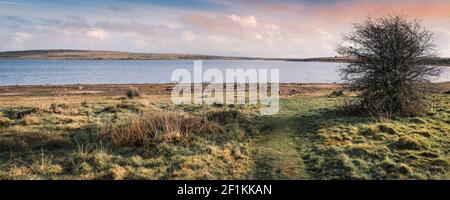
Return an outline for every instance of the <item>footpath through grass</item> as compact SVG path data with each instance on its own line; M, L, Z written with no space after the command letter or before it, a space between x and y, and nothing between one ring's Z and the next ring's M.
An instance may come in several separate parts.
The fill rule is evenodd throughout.
M253 157L254 161L253 170L255 179L310 179L312 178L308 171L308 167L302 158L312 146L314 141L313 133L308 130L311 121L304 120L303 117L315 112L325 107L336 105L336 100L330 100L325 98L309 97L293 97L284 99L280 103L280 111L277 115L264 117L261 121L262 130L260 136L256 137L253 146Z

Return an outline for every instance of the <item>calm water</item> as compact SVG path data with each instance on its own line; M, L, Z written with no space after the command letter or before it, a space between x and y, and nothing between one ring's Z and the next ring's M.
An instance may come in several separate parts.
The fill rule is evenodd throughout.
M174 82L170 80L172 71L179 68L183 68L193 71L193 61L107 61L103 60L85 61L81 60L49 61L24 60L14 61L0 61L0 85L41 85L48 84L52 85L61 84L114 84L137 83L163 83ZM211 68L215 68L224 72L227 69L239 68L246 69L250 68L279 69L280 75L280 82L287 83L325 83L340 82L338 67L344 65L339 63L305 62L265 61L238 61L208 60L203 62L203 71ZM450 81L449 70L447 70L437 81Z

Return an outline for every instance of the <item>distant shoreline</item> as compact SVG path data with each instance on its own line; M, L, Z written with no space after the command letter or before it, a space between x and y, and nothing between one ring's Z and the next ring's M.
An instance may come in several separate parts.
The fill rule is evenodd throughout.
M341 57L327 57L305 58L289 58L249 57L227 56L210 55L190 54L157 53L138 53L114 51L81 50L52 49L50 50L36 50L14 51L6 51L0 52L0 61L5 60L252 60L275 61L300 62L318 62L341 63L350 63L354 61L351 58ZM431 64L437 65L450 66L450 58L435 58Z
M179 54L147 53L136 53L112 51L75 50L29 50L25 51L10 51L0 52L0 60L256 60L279 61L308 62L350 62L350 60L345 58L333 57L309 58L275 58L253 57L220 56L212 55L184 54Z

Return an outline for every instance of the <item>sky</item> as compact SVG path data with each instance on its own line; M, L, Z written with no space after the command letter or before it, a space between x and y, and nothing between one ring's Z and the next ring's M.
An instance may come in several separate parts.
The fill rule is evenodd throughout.
M388 14L401 14L420 19L425 27L434 33L434 37L440 56L450 57L450 0L444 0L324 0L281 0L277 1L261 0L176 0L172 1L158 0L131 0L127 1L113 0L91 0L87 1L67 0L0 0L0 51L8 51L38 49L66 49L103 50L156 53L175 53L235 56L282 57L294 57L298 58L332 56L337 55L335 51L337 45L341 43L343 34L352 31L352 24L363 20L367 17L376 17Z

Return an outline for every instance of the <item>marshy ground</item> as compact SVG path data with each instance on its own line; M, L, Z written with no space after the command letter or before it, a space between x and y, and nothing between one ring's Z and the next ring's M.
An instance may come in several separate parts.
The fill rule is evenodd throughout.
M280 111L276 116L262 116L258 114L259 108L254 105L229 106L217 105L173 105L170 101L170 85L23 86L0 87L0 179L450 179L450 95L442 91L448 91L448 84L441 84L443 90L427 97L431 105L428 114L418 117L407 117L388 120L375 117L349 115L340 109L342 104L352 96L329 95L339 89L339 85L299 84L282 84L281 88ZM126 88L134 88L140 91L140 97L126 98Z

